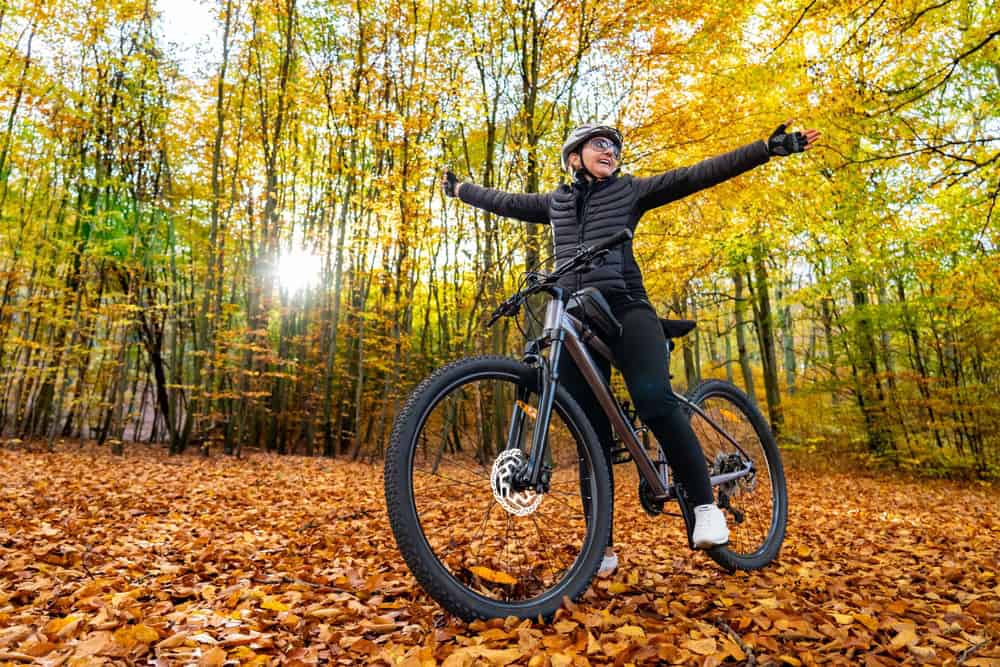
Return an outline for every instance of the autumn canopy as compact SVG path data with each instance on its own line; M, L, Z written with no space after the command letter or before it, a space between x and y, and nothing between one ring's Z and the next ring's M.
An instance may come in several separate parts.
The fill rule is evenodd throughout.
M525 193L552 189L560 182L559 147L569 128L583 121L614 123L625 133L624 169L640 175L691 163L767 135L783 119L823 130L822 144L801 159L775 163L644 217L634 244L658 313L700 320L674 358L675 382L682 388L703 376L729 377L757 398L787 446L844 447L902 465L991 477L998 473L999 265L996 258L1000 148L1000 12L992 0L808 2L452 1L219 0L202 4L121 0L8 0L0 4L0 425L6 439L164 442L175 452L194 446L379 457L401 400L419 379L446 361L480 351L519 354L522 341L513 326L484 329L484 319L526 270L550 254L549 231L445 202L436 182L445 167L476 183Z

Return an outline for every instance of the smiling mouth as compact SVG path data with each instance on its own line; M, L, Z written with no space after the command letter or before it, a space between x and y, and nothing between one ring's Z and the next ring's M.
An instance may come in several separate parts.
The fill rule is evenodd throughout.
M610 160L606 158L603 158L598 160L599 164L609 167L613 166L611 160Z

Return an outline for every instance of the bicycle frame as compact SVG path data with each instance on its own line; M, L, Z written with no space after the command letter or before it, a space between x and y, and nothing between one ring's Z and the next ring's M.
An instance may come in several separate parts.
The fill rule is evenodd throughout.
M587 349L588 344L604 357L613 362L613 355L605 343L595 336L584 342L580 336L585 329L582 322L567 312L567 292L562 288L553 286L545 290L552 296L547 306L542 335L536 342L541 350L547 347L549 351L548 359L538 356L543 368L539 403L533 431L527 478L529 488L539 488L543 472L547 433L557 385L559 361L564 348L568 351L607 416L614 431L631 454L641 476L649 486L655 501L666 501L679 496L674 485L667 486L656 470L656 464L649 457L618 402ZM753 474L754 467L749 457L736 440L717 424L699 407L675 392L676 397L705 420L743 455L747 463L742 470L711 476L710 480L712 487ZM522 407L526 396L519 396L515 404L507 444L508 449L517 447L523 429L525 412Z

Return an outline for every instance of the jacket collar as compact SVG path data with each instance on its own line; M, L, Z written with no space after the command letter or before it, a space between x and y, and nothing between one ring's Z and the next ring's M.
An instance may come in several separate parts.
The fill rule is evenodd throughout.
M617 180L619 173L618 169L606 178L601 180L587 180L588 173L586 169L582 168L574 173L574 180L572 184L572 189L586 192L591 190L595 191L604 187Z

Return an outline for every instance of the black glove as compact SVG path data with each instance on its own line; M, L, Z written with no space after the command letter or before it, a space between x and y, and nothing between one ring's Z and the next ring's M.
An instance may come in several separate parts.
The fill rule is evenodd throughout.
M444 194L449 197L456 197L457 191L458 179L452 171L449 170L445 172L444 179L442 183L442 186Z
M767 144L769 155L774 156L786 156L793 153L803 152L806 148L807 144L806 136L801 132L785 133L786 125L783 123L777 127L768 140Z

